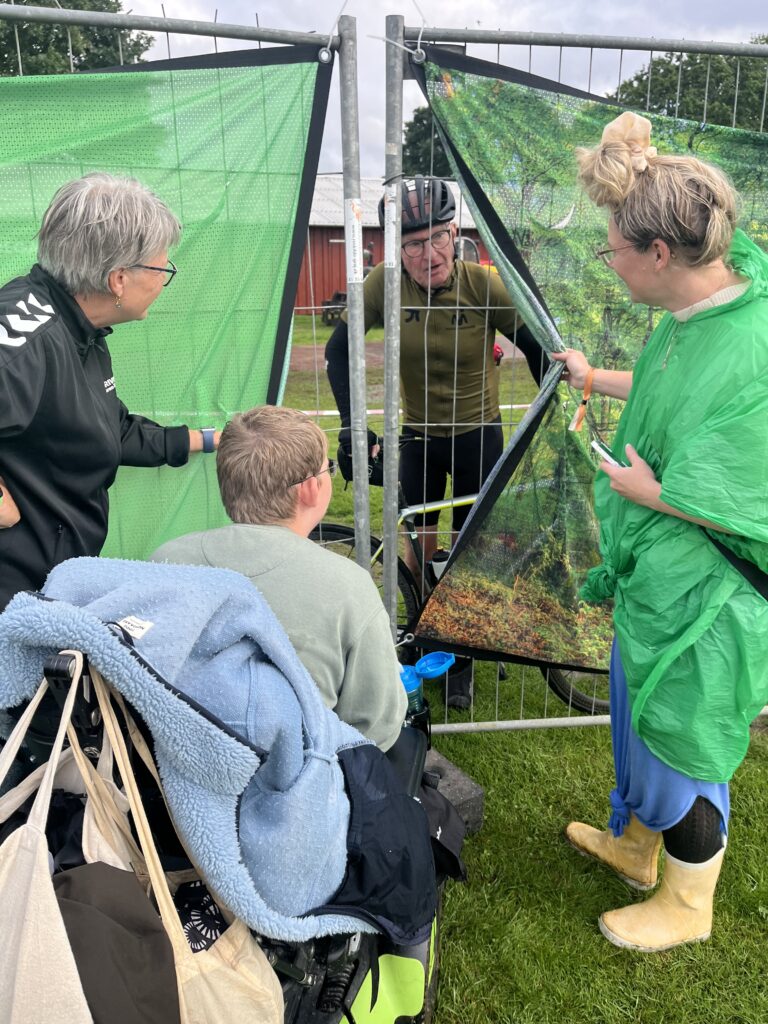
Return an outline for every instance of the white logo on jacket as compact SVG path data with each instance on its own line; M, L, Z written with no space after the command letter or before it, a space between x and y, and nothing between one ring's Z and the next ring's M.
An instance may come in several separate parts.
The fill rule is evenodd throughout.
M109 393L110 392L115 390L115 386L114 375L104 381L105 392Z
M52 306L39 302L30 291L26 303L22 299L16 303L16 307L25 315L23 317L16 313L2 313L13 332L21 332L16 334L10 334L4 325L0 322L0 344L12 347L21 347L28 339L24 335L33 333L42 325L51 320L55 312Z

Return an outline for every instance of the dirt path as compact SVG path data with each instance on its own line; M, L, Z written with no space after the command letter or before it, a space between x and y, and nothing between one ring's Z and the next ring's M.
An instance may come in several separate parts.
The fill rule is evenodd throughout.
M324 353L325 343L316 345L297 346L292 349L290 363L290 370L300 372L311 372L317 367L324 371ZM369 369L382 367L384 362L383 341L374 341L365 343L365 353L366 365ZM504 352L506 358L522 358L507 338L498 334L497 339Z
M294 347L291 352L290 371L307 372L313 371L317 365L324 373L325 359L324 353L325 343L316 345L306 345ZM366 342L365 349L366 366L370 368L383 367L383 341L376 342Z

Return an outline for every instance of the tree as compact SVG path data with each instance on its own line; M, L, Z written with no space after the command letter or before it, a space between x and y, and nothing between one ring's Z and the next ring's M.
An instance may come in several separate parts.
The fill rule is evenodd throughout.
M403 172L407 175L423 174L451 178L452 172L435 127L431 110L425 106L416 109L411 120L406 123L404 130L403 155Z
M623 107L654 112L670 116L728 126L733 125L735 108L735 127L759 132L768 125L764 110L767 62L764 58L742 58L718 55L666 53L652 59L649 67L645 66L631 78L623 82L613 96ZM761 44L768 42L768 34L752 37L751 42Z
M19 74L16 34L21 55L23 75L50 74L92 70L139 61L153 42L153 37L145 33L133 33L105 27L68 26L71 39L72 61L70 65L70 46L66 26L39 22L20 22L0 21L0 76L14 76ZM119 0L65 0L59 5L71 9L116 13L123 9ZM37 0L31 0L31 5L35 5ZM27 5L27 0L21 0L22 4Z

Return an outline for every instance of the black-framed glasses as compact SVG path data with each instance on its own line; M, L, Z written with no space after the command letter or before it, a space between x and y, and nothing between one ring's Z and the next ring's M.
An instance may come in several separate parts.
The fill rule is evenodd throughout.
M610 267L614 254L623 250L634 248L634 245L630 243L626 245L614 248L608 248L594 252L594 259L601 259L605 264L605 265Z
M143 269L168 274L168 279L164 282L163 287L167 287L171 282L178 271L176 266L173 262L169 260L170 267L160 267L156 266L139 264L132 265L126 269Z
M328 458L328 465L317 473L311 474L301 480L289 485L289 487L297 486L302 483L314 478L318 477L327 472L332 479L336 475L338 466L337 462L333 458Z
M446 248L450 242L452 234L450 228L444 228L436 231L430 235L427 239L411 240L402 244L402 249L409 257L416 257L421 255L424 251L426 244L429 243L433 249L441 250Z

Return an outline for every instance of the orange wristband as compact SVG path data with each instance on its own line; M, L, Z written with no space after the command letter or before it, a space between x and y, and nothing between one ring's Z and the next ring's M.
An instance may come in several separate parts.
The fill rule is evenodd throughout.
M582 430L586 411L587 404L591 396L595 369L590 367L586 376L582 399L569 426L569 430L578 432Z

